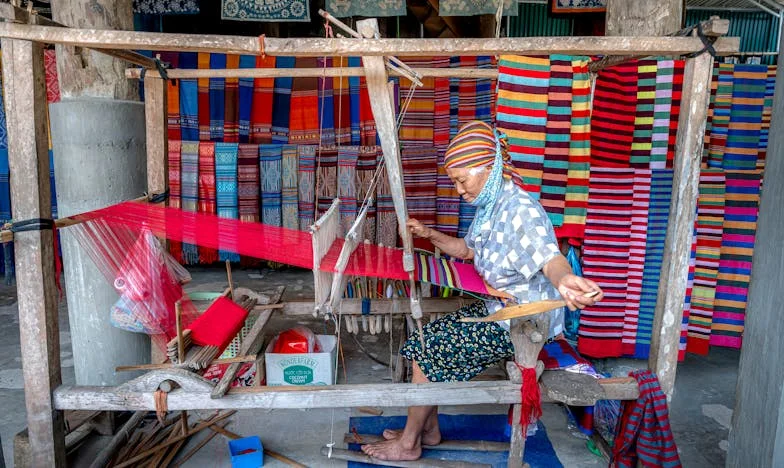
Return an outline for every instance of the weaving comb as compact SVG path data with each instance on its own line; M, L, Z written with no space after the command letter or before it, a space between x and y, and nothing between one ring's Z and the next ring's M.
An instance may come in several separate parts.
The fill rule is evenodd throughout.
M461 318L460 321L464 323L491 322L506 320L514 318L519 318L538 314L566 306L565 300L543 300L526 304L507 306L495 313L484 317L469 317ZM588 298L593 297L599 293L599 291L593 291L582 296Z

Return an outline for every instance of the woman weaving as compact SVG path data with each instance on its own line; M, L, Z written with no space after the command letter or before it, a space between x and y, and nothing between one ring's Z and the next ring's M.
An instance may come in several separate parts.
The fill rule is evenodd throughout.
M478 209L465 238L452 237L424 225L416 219L409 219L407 226L413 235L428 239L444 253L450 256L473 261L475 268L490 286L513 297L512 302L525 303L562 297L572 310L589 306L602 299L602 292L596 283L574 275L567 261L560 252L551 223L542 206L522 188L523 180L513 169L501 140L487 123L474 121L465 125L451 142L445 155L444 166L461 197ZM470 380L495 362L515 356L507 322L463 323L460 318L485 316L500 309L504 305L496 301L478 301L424 327L423 334L426 351L422 350L418 334L413 334L402 348L401 354L413 362L413 383ZM382 460L416 460L421 456L421 445L435 445L441 442L436 406L409 407L406 427L401 431L385 430L384 441L362 446L362 450L369 455ZM561 336L563 330L564 316L563 309L550 312L550 338ZM595 292L591 298L584 295Z

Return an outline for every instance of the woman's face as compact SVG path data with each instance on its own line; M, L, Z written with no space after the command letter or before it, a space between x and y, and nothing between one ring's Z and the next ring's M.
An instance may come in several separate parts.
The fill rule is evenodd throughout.
M491 169L491 166L479 168L447 168L446 171L451 180L454 184L459 195L467 202L472 202L479 195L487 180Z

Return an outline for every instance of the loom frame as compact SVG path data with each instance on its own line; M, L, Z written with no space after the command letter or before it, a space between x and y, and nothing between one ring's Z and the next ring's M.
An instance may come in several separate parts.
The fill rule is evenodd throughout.
M554 37L483 39L264 39L262 51L257 37L220 36L72 29L9 4L0 4L0 33L4 58L4 89L6 98L13 213L17 219L48 218L51 212L46 129L46 98L43 59L43 44L62 44L93 49L147 68L150 72L144 79L145 93L148 193L163 193L167 188L166 84L147 58L130 51L142 49L298 56L351 56L378 57L388 55L419 56L452 54L473 55L521 54L648 55L677 56L700 52L704 46L698 37ZM64 409L155 409L151 392L164 379L176 379L184 387L169 394L169 409L230 408L308 408L342 406L389 406L455 403L513 403L515 416L519 416L521 375L513 363L508 369L510 381L425 384L387 384L233 390L221 399L210 399L210 389L194 375L171 375L171 371L154 371L119 387L62 386L60 363L57 300L54 278L52 230L14 233L25 397L33 466L65 466L63 414ZM659 376L664 392L671 396L675 377L692 228L695 216L700 158L708 103L713 57L704 53L687 59L680 115L677 136L672 200L662 268L649 365ZM637 398L637 387L626 379L601 379L590 385L593 397L580 399L542 377L544 396L566 402ZM532 321L514 320L512 330L517 362L533 368L542 343L534 338L548 327L546 319L538 318ZM508 466L521 467L525 441L520 424L514 424ZM719 38L714 45L719 55L738 52L739 38ZM381 70L364 69L378 79L388 76L382 62ZM375 119L394 122L394 114L377 115ZM380 133L384 147L397 144ZM211 70L212 76L230 76L227 71ZM372 95L371 101L389 98ZM269 72L253 71L255 77Z

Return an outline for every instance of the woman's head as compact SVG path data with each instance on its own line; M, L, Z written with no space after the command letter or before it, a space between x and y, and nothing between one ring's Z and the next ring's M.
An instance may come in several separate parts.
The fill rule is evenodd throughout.
M489 176L496 158L497 142L492 126L480 121L472 121L463 126L450 144L445 154L444 167L448 175L454 184L459 194L468 202L475 200L483 188Z

